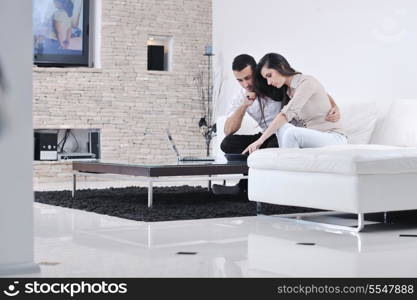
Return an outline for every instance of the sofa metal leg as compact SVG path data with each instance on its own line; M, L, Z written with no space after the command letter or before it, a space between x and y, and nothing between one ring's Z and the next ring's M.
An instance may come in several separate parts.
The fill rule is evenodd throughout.
M321 216L341 214L340 212L320 212L318 213L310 213L290 214L285 216L281 215L273 216L288 222L292 222L298 224L302 224L321 229L329 231L338 232L343 232L355 234L361 232L365 225L364 218L364 213L357 214L357 226L353 227L349 226L332 224L313 221L303 219L303 217L314 216Z
M356 232L360 232L365 226L364 219L364 214L362 213L360 214L358 214L358 225L356 229Z

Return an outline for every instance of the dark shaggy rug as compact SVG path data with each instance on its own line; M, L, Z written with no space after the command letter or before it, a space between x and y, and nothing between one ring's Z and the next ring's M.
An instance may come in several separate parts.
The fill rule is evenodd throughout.
M153 209L147 208L147 188L134 187L122 188L96 189L80 190L76 192L76 196L73 200L69 191L35 192L35 201L41 203L83 210L128 219L148 222L178 220L213 218L248 216L256 216L256 202L248 201L245 195L233 196L223 196L214 195L205 188L199 187L181 186L179 187L158 187L154 188L154 194ZM285 206L262 204L262 214L278 214L311 211L314 210Z
M181 186L179 187L154 187L154 194L153 209L148 209L147 204L147 188L131 187L125 188L91 189L77 191L76 197L72 199L70 191L35 192L35 201L40 203L71 208L93 212L117 217L146 222L180 220L229 217L256 216L256 203L247 200L246 195L230 196L223 196L214 195L205 188L199 187ZM317 211L312 209L296 207L276 205L262 204L262 214L269 215ZM417 210L411 211L389 212L387 218L388 223L411 224L417 224ZM367 214L365 219L383 222L383 213Z

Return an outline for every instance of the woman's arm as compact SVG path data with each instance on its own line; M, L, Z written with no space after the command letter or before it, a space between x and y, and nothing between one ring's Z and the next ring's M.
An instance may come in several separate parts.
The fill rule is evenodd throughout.
M259 139L253 143L248 146L242 153L243 154L247 153L247 152L251 153L255 151L261 147L261 146L267 139L278 131L278 129L288 122L286 117L284 113L279 113L274 119Z
M259 139L247 147L242 153L243 154L247 153L247 152L251 153L255 151L260 148L263 143L273 134L276 134L277 130L286 123L289 122L298 115L304 106L313 95L315 92L317 87L317 83L310 78L305 78L295 90L292 98L289 102L274 119Z

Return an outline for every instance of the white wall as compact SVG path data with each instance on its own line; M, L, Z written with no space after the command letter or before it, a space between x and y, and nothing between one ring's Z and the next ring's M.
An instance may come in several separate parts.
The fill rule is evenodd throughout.
M7 91L0 91L0 193L0 275L36 272L39 268L33 264L33 207L32 174L33 146L32 117L32 11L31 1L0 0L0 59L7 85Z
M224 81L221 98L218 102L218 115L223 115L227 106L227 102L239 86L235 81L231 69L232 60L237 55L243 53L252 54L257 61L267 52L277 52L285 56L296 70L315 76L322 82L329 93L337 99L348 98L363 98L383 101L395 98L417 98L417 1L413 0L296 0L227 0L213 0L213 43L215 55L214 65L217 69L214 74L222 72Z

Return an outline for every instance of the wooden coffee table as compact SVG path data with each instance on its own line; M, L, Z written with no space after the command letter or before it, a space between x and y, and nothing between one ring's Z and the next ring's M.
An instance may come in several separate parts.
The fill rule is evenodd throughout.
M148 207L151 208L153 203L153 182L159 182L186 181L209 181L209 189L212 180L230 180L243 179L247 178L248 168L246 161L241 161L225 163L209 162L198 162L152 165L143 165L116 163L112 163L100 161L74 161L72 165L73 169L73 186L72 197L75 197L76 187L76 179L77 175L84 176L104 177L127 176L135 176L140 181L144 181L148 183Z

